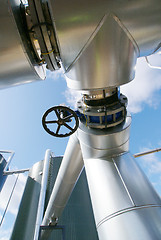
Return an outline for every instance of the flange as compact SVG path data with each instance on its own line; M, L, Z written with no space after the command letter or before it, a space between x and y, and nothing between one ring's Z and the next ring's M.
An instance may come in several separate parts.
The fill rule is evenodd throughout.
M28 15L27 20L28 18L28 26L30 25L29 31L31 40L34 47L37 52L37 54L39 50L40 63L47 63L46 67L50 70L52 71L56 70L60 68L60 60L59 53L55 36L54 28L51 20L49 11L46 3L40 1L42 0L29 0L29 5L26 11ZM35 42L36 42L39 47L35 46Z

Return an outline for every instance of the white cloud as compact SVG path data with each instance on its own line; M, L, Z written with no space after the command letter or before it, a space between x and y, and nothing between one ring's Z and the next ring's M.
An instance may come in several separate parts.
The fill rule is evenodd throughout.
M133 113L137 113L142 111L145 105L146 104L150 106L150 107L157 108L161 101L161 96L159 95L159 91L161 88L161 70L153 69L148 66L145 60L145 58L139 58L137 62L136 69L136 75L134 80L129 83L122 86L121 87L121 92L127 96L128 98L128 110ZM81 96L80 92L74 90L68 89L65 92L66 99L68 104L73 107L76 108L76 103L81 97ZM150 59L153 65L159 65L158 62L160 62L161 56L157 54L152 56L151 55ZM63 74L62 71L61 74Z
M139 159L142 159L139 161L142 161L143 165L148 171L148 172L150 175L161 174L161 161L159 157L159 154L157 153L153 153L148 155L143 156ZM140 152L144 152L152 150L152 147L151 149L149 148L142 148Z
M2 230L1 228L0 235L0 239L3 240L8 240L10 237L11 233L11 229L4 229Z
M61 78L61 79L65 80L65 75L64 77L63 70L61 69L57 70L56 70L52 72L51 71L47 71L47 78L51 79L55 81Z
M147 104L151 107L156 108L159 104L161 100L161 98L159 95L159 91L161 88L161 71L159 70L153 69L148 66L145 60L145 58L140 58L137 63L136 70L136 75L135 79L131 82L122 86L121 87L121 92L127 96L128 98L128 110L133 113L137 113L143 110L144 105ZM156 55L154 56L153 57L153 61L156 65L159 60L160 56Z
M143 169L145 173L148 177L153 186L160 196L161 196L161 162L161 154L157 152L158 153L155 153L143 156L137 159L138 163L141 164L142 168ZM154 149L151 145L150 148L142 148L140 152L150 151L150 150Z
M76 104L77 106L77 102L80 98L81 100L81 93L78 91L73 90L68 88L64 93L64 94L66 98L67 103L73 108L75 109L77 108Z

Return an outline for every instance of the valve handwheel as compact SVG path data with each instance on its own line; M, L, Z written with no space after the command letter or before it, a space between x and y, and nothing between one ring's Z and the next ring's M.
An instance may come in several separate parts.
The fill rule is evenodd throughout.
M77 114L74 111L67 107L63 106L56 106L47 110L44 114L42 120L42 124L45 130L51 135L57 137L67 137L74 133L77 129L79 125L79 122Z

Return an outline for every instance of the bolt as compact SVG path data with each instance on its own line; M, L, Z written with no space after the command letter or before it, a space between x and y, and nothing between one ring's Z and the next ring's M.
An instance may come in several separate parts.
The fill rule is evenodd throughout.
M38 40L36 33L34 31L33 36L33 38L36 40Z
M26 12L29 16L30 14L30 10L28 6L26 8Z
M51 32L52 31L48 30L48 35L51 36Z

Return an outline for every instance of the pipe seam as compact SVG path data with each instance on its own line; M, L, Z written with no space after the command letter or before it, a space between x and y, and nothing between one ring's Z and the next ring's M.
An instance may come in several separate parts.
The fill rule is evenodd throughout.
M128 195L131 202L133 206L137 206L136 205L131 195L125 182L121 174L121 173L118 168L115 160L114 159L113 157L112 160L116 169L116 170L118 174L125 189L127 193L127 195Z
M151 204L147 204L149 205L144 205L132 207L121 210L109 215L109 216L106 217L101 220L96 226L97 229L104 223L109 220L113 218L123 214L126 213L137 210L149 208L153 208L157 207L161 208L161 205Z

